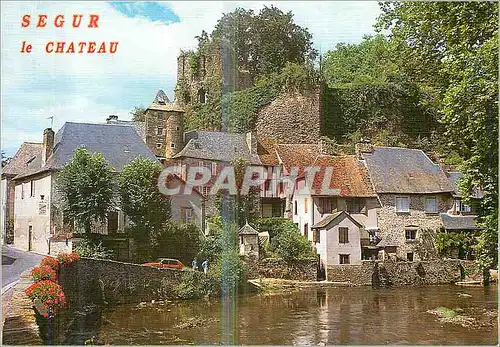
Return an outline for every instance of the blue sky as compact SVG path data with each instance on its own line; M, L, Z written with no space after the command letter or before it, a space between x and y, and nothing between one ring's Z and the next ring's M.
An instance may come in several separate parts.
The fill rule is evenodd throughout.
M163 89L172 99L176 78L176 58L180 51L195 47L197 42L194 37L204 30L210 33L222 13L230 12L237 7L250 8L257 12L265 5L273 4L284 11L293 11L296 24L307 27L312 34L316 48L323 53L340 42L355 43L361 41L363 35L373 33L373 24L380 11L376 2L267 2L99 2L9 2L1 1L2 54L1 98L1 147L11 157L24 141L41 142L43 129L51 125L48 117L54 116L55 132L67 121L102 122L110 114L116 114L121 119L130 119L130 111L137 105L147 106L153 99L158 89ZM45 53L44 49L47 42L53 40L70 42L91 41L102 42L119 41L117 53L112 55L58 55ZM73 28L69 25L73 14L84 14L84 23L89 14L99 14L99 28ZM21 17L27 13L35 17L40 13L47 14L49 25L45 28L21 27ZM64 28L55 28L51 23L57 14L64 14L67 19ZM21 41L33 44L33 52L29 54L20 54Z

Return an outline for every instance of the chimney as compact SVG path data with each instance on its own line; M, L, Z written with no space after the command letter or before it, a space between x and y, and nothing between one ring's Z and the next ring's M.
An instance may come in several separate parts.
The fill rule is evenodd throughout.
M255 132L253 131L249 132L247 132L246 137L246 142L251 154L257 154L257 137Z
M355 152L359 159L363 159L362 154L365 153L372 153L373 151L373 146L370 142L369 140L364 140L362 139L361 141L355 144Z
M116 115L109 115L107 119L106 120L107 124L114 124L118 122L118 116Z
M43 137L42 160L42 166L44 166L48 158L51 156L54 144L54 132L51 128L47 128L44 130Z

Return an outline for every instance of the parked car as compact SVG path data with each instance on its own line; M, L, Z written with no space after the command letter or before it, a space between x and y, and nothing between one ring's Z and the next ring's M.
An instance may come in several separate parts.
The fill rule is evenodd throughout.
M166 268L182 270L184 266L180 261L176 259L166 258L159 258L154 262L149 262L142 265L147 266L149 266L161 268Z

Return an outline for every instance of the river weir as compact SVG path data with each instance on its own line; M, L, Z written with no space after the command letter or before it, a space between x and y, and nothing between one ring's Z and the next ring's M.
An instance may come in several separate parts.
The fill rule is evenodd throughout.
M249 345L318 345L341 344L377 345L388 344L410 345L421 344L444 345L492 345L498 342L497 310L498 306L497 287L462 287L450 285L433 286L376 288L367 287L311 288L295 289L287 291L240 296L234 299L232 315L234 322L230 331L224 321L228 313L222 300L172 301L158 301L119 305L103 309L95 335L99 343L118 345L134 345L187 344L203 345L222 344L232 340L234 344ZM444 317L435 313L443 312ZM448 317L449 312L456 312Z

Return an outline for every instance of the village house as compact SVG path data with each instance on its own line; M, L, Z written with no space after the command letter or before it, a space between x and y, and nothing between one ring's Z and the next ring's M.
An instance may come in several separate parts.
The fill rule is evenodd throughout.
M292 219L298 226L302 234L312 242L320 258L321 267L326 268L331 265L346 264L359 264L362 259L370 259L376 257L376 239L378 230L377 213L378 204L377 196L372 187L366 168L354 155L333 156L325 155L317 155L311 166L321 166L320 172L316 173L310 187L306 183L306 177L301 176L297 181L292 200ZM330 182L323 180L327 180L331 172ZM322 191L326 187L332 191Z
M454 188L450 181L439 165L433 163L423 151L415 149L388 147L377 147L365 144L357 148L359 157L365 161L370 178L380 203L377 213L380 241L377 245L381 250L380 259L391 258L410 261L423 260L435 257L435 251L433 241L433 234L442 227L440 214L448 211L452 206L453 202L452 195Z
M92 152L100 152L118 173L127 164L139 156L156 159L131 126L79 123L66 122L55 135L52 129L45 129L43 136L43 144L40 151L27 161L22 172L12 179L15 185L14 218L14 246L22 249L54 254L62 250L70 250L72 246L72 228L63 216L60 195L56 189L57 173L70 160L77 148L85 148ZM92 231L102 234L118 234L124 231L126 224L125 214L117 208L109 213L107 222L101 225L95 225Z
M13 227L14 217L15 187L13 179L16 176L26 171L29 165L33 165L33 162L36 158L41 156L42 148L42 143L24 142L11 160L2 170L1 180L2 202L2 220L1 231L4 241L10 245L13 241L13 230L7 235L9 224Z

